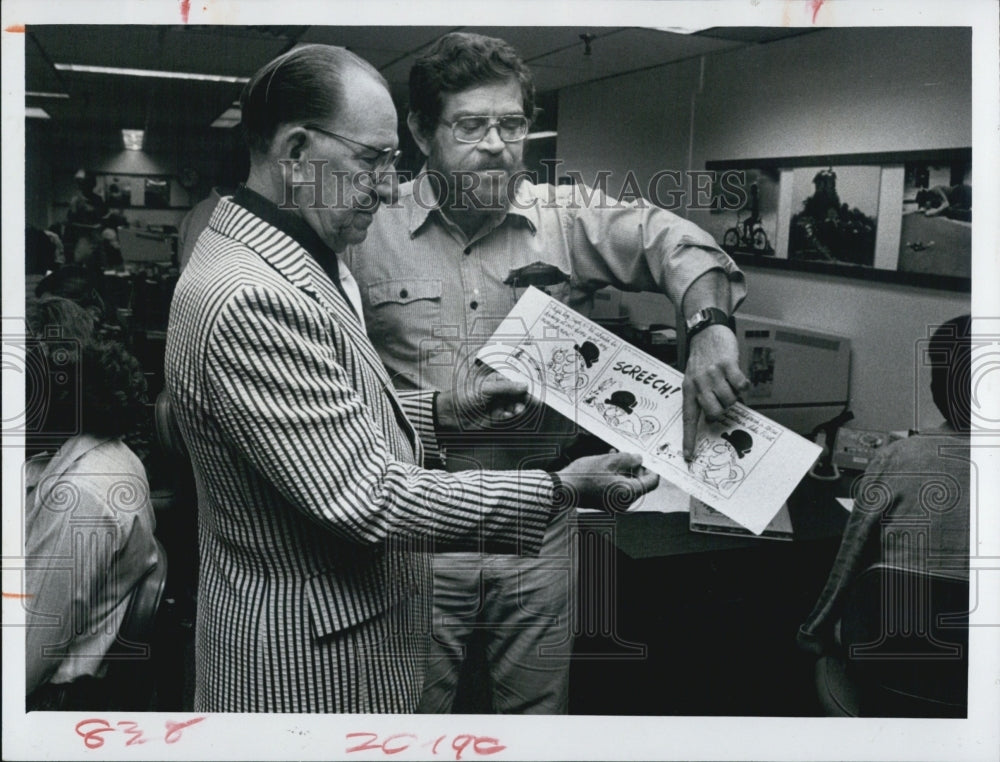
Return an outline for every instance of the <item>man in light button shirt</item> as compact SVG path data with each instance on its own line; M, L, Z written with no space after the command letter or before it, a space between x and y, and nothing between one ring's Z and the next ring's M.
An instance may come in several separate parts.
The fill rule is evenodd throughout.
M409 127L427 162L421 174L399 188L399 200L375 218L365 241L347 250L346 262L360 285L368 331L397 387L451 389L474 382L481 372L474 357L520 295L510 284L510 273L534 264L549 274L550 294L577 307L603 286L663 293L689 317L708 307L730 316L746 294L742 273L705 231L668 211L647 205L619 204L597 192L583 204L577 187L538 185L520 175L524 141L535 106L531 72L504 40L457 32L440 39L415 63L410 75ZM505 713L565 713L568 708L570 659L573 637L572 612L577 570L571 547L572 515L549 526L541 556L532 558L475 553L443 553L435 556L434 651L421 702L422 712L453 712L460 670L477 632L484 637L493 711ZM551 412L535 411L520 430L493 431L487 439L471 433L447 444L446 469L540 467L559 461L573 437L573 423ZM718 418L748 383L739 368L736 338L724 320L700 331L691 341L684 386L685 454L691 456L698 417Z

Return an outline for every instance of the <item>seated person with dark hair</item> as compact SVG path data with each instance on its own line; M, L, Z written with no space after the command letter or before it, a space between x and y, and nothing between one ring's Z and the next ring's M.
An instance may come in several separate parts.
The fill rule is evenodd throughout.
M93 323L81 307L65 299L50 297L29 306L29 329L39 339L35 361L46 366L58 364L64 384L45 372L28 376L27 398L45 395L44 417L27 436L28 453L38 452L24 464L25 524L26 691L28 709L97 709L101 688L98 679L105 673L105 655L114 643L135 586L159 558L153 534L155 524L144 465L120 439L144 413L145 381L140 365L119 343L94 341L88 334ZM30 388L35 376L49 381L43 390Z
M970 465L969 442L971 394L971 318L967 315L952 319L938 328L932 337L926 355L931 366L931 389L934 401L946 422L938 429L898 441L880 450L865 472L831 572L817 603L798 633L797 642L802 649L819 654L835 652L837 645L836 629L852 582L868 567L878 562L913 570L924 570L962 579L968 579L970 515ZM927 543L908 541L906 535L915 531L926 533Z
M44 277L38 284L34 291L35 296L42 298L49 296L60 297L70 300L81 307L91 316L95 329L100 336L111 328L108 311L103 292L106 286L101 275L80 265L65 265Z

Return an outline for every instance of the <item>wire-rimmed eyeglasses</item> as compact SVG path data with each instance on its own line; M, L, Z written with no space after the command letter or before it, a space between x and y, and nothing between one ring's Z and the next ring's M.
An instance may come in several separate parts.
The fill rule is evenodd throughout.
M369 166L370 171L377 173L388 171L396 165L401 155L401 150L390 147L378 148L349 137L339 134L315 125L306 125L306 129L312 129L333 138L353 144L375 153L376 157L358 157Z
M477 143L484 139L491 129L495 126L501 140L506 143L517 142L524 140L528 132L530 121L524 114L509 114L496 117L481 115L472 115L460 117L451 122L440 120L442 124L450 127L456 141L463 143Z

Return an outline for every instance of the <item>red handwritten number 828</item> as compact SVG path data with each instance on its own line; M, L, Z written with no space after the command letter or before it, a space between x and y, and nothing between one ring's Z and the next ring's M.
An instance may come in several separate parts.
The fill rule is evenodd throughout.
M76 733L83 739L85 746L89 749L97 749L102 747L105 741L102 734L121 729L129 738L125 746L146 743L147 739L143 738L143 732L136 722L128 721L121 721L112 726L107 720L99 718L90 718L79 722L75 727ZM204 717L198 717L187 721L181 722L166 721L165 725L166 731L163 740L170 745L181 739L181 733L184 729L204 720ZM98 726L87 730L92 725Z

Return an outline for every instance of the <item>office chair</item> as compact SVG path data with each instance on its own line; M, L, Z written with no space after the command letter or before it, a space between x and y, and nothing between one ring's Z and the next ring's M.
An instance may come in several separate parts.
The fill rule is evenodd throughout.
M151 709L157 685L154 661L158 654L158 615L166 586L168 571L167 553L160 541L155 539L159 562L147 572L134 589L116 641L105 658L108 667L104 682L111 709L122 711L147 711Z
M840 638L843 654L822 656L814 668L818 696L826 716L911 717L965 717L967 712L969 584L967 580L877 563L866 569L853 584L841 620Z

